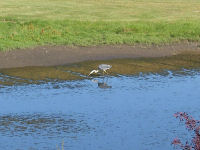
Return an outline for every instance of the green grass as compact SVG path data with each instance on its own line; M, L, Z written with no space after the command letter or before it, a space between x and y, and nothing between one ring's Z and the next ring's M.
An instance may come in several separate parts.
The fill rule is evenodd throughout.
M44 1L38 0L0 0L0 50L5 50L19 48L31 47L41 45L70 45L85 46L102 45L125 44L134 44L138 43L151 44L158 44L183 41L183 40L192 41L200 41L200 0L42 0Z

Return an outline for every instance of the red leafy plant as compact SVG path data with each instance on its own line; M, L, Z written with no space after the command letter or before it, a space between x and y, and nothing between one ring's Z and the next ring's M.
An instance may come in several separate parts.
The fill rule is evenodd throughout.
M181 122L185 122L186 128L187 130L192 132L192 138L190 142L186 141L184 145L179 138L175 138L172 142L173 145L180 148L180 149L185 150L200 150L200 120L195 120L191 115L190 117L187 113L183 112L178 112L173 115L181 121Z

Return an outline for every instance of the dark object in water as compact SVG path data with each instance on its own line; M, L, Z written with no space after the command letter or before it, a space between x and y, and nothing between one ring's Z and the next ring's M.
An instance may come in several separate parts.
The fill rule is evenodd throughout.
M106 83L104 82L100 83L99 81L98 86L98 87L103 89L112 88L112 86L110 86Z
M97 81L99 80L93 79L92 82L97 83L99 88L105 89L110 88L112 88L112 86L109 86L104 80L101 82Z

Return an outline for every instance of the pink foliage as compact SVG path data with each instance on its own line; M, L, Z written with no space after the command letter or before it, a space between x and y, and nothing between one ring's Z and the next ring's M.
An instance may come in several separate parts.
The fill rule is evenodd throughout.
M184 144L182 143L180 139L176 138L172 141L172 143L174 146L178 146L183 150L200 150L200 122L199 120L195 120L193 117L188 115L187 113L183 112L178 112L173 115L177 118L179 118L180 121L184 121L187 129L193 133L194 135L190 143L188 141Z

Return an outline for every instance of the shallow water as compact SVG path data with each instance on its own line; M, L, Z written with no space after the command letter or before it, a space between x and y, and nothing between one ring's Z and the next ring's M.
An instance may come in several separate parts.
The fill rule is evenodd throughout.
M173 117L174 112L185 111L199 119L200 81L200 72L193 70L182 70L180 71L165 71L159 74L145 74L125 76L121 75L102 78L103 77L96 77L89 79L70 81L51 81L38 84L24 84L0 85L0 149L9 150L55 150L62 147L63 142L65 150L129 150L133 149L144 150L169 150L173 149L171 142L176 136L185 139L187 132L183 125L179 124L179 121ZM8 77L1 74L1 80Z

